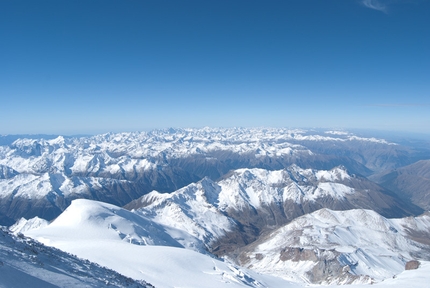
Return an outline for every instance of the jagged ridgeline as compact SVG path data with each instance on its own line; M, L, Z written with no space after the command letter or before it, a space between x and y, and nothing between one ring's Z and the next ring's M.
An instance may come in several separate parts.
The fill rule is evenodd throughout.
M102 201L121 206L125 205L154 190L164 193L174 191L207 177L214 181L226 176L230 171L242 168L259 168L271 171L285 169L294 164L302 169L330 170L336 167L343 167L351 175L368 176L390 169L394 169L414 162L421 151L379 139L360 137L347 132L331 131L314 131L279 129L247 129L243 128L221 129L202 128L204 129L179 129L157 130L151 132L106 134L89 137L29 137L16 139L10 135L0 146L0 224L7 225L11 224L21 217L30 218L37 216L50 220L59 215L70 203L73 199L84 198ZM417 208L407 203L403 212L415 214L419 212ZM372 195L381 191L380 186L375 186L366 193Z

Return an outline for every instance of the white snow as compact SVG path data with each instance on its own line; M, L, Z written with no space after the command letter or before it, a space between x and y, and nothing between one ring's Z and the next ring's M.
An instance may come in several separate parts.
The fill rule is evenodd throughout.
M167 236L161 226L150 228L158 225L145 220L140 216L110 204L87 200L75 200L68 209L48 226L21 232L47 245L55 247L115 270L124 275L137 279L142 279L158 287L201 287L202 283L207 287L272 287L274 282L276 286L291 287L296 287L297 285L275 277L261 275L188 249L170 247L176 243ZM138 239L151 240L151 244L162 245L166 246L144 245L143 241L137 243ZM151 234L145 234L144 229L150 229ZM136 241L128 241L132 238ZM123 239L121 234L126 235Z
M430 258L430 251L423 255L422 245L408 237L407 230L417 223L423 224L422 229L430 230L429 215L414 218L392 219L386 219L373 211L360 209L344 211L334 211L327 209L322 209L298 218L281 228L271 233L267 240L256 247L251 254L251 259L247 265L257 271L291 279L291 275L283 271L293 270L299 275L303 275L307 271L311 270L315 263L311 261L280 261L280 253L284 247L297 247L325 253L334 250L341 253L344 265L350 265L352 273L356 275L368 275L378 282L393 277L403 271L407 261L415 259L419 255L425 259ZM265 255L263 259L259 259L258 255Z
M212 157L220 152L226 152L258 158L263 157L282 157L294 159L308 156L314 153L303 146L291 143L295 141L334 141L338 142L355 141L392 144L380 139L357 137L350 133L327 133L294 129L272 128L233 128L225 129L208 127L200 129L178 129L156 130L150 132L118 133L109 133L90 137L74 138L65 138L61 136L53 140L37 139L19 139L8 146L0 146L0 164L25 176L17 178L11 183L0 179L0 197L24 197L33 199L46 197L50 193L59 194L50 188L49 182L44 174L56 174L63 175L63 180L69 182L60 188L68 188L60 191L63 196L67 197L71 194L88 195L90 187L83 185L71 186L69 180L75 177L97 177L101 174L104 178L134 180L136 176L146 171L156 170L162 166L156 159L175 159L191 157L195 155L204 156L208 159L217 159ZM334 181L335 177L341 178L346 175L316 175L329 181ZM252 204L257 206L262 203L257 194L249 192L249 196L254 197ZM28 174L35 178L33 186L29 186ZM14 192L19 187L18 193Z
M329 171L323 170L317 171L315 174L318 180L333 181L340 181L348 179L352 178L351 177L344 168L340 167L337 167Z
M228 209L256 208L289 200L299 203L306 201L318 201L322 196L340 199L356 192L344 183L353 177L342 166L325 172L291 166L274 172L262 169L241 169L234 171L226 178L216 183L206 178L170 194L150 193L142 200L152 204L142 209L131 212L109 204L86 200L75 200L69 208L50 224L42 219L21 220L11 228L15 233L24 233L48 245L56 247L111 268L137 279L143 279L160 287L207 287L303 287L303 274L314 266L313 261L279 261L279 253L289 240L291 246L313 249L325 249L331 253L342 253L344 262L353 264L352 273L370 275L380 282L374 286L387 287L403 287L412 281L415 287L428 287L430 264L424 261L419 270L402 272L406 260L414 258L421 251L419 245L407 237L408 230L428 232L430 225L429 215L416 218L386 219L371 211L361 210L337 212L324 209L297 219L273 233L269 240L257 246L254 256L258 253L265 255L262 260L254 258L249 266L258 271L297 281L293 283L279 278L259 274L210 257L204 250L205 246L233 230L236 224L223 213ZM109 133L92 137L74 138L59 137L53 140L19 139L9 146L0 146L0 166L7 167L9 176L0 180L0 197L18 196L35 199L58 193L65 195L87 195L92 187L101 187L127 177L160 167L156 159L173 159L190 157L197 155L209 161L216 160L211 153L222 151L250 155L258 160L262 157L300 157L313 152L294 141L357 141L393 145L382 139L358 137L345 131L327 131L323 133L301 130L261 128L249 129L243 128L221 129L202 128L198 129L172 129L138 133ZM8 275L21 276L16 270L4 269L0 260L0 287L10 286ZM31 274L37 281L45 279L39 272ZM69 286L79 286L73 280ZM101 174L114 177L97 177Z
M21 235L15 236L9 233L4 227L0 227L0 288L25 288L30 287L41 288L62 287L66 288L71 287L147 287L142 283L138 283L130 278L125 277L112 270L109 270L86 260L79 259L60 250L47 247L30 239L26 238Z
M304 287L303 274L314 266L314 262L310 261L297 262L276 260L280 248L289 241L288 232L297 229L303 230L300 240L300 248L315 247L327 249L333 248L337 251L343 253L348 261L357 263L354 273L367 273L380 282L375 287L401 287L413 279L415 287L427 287L430 268L429 262L424 261L418 270L404 272L404 262L412 257L408 254L414 250L414 243L397 234L392 228L401 230L404 225L427 225L429 216L411 218L388 220L369 210L334 211L323 209L297 219L274 233L267 242L258 246L256 252L264 255L263 260L252 262L252 269L262 274L233 265L226 260L222 261L194 251L177 247L148 245L142 242L128 241L119 235L127 233L130 239L147 239L136 227L147 228L155 223L145 222L140 216L109 204L87 200L77 200L59 217L46 227L35 227L22 232L47 245L52 246L105 266L135 279L141 279L153 284L157 287L202 287L202 282L207 287ZM164 229L151 230L152 239L159 239ZM172 234L181 235L180 230L175 230ZM351 287L369 287L366 285L355 285ZM158 245L172 245L159 242ZM276 275L284 278L273 277L269 275Z
M227 232L233 230L234 224L231 220L217 209L217 200L220 189L214 182L206 178L196 184L191 184L177 191L167 194L152 192L142 197L142 201L146 201L151 203L150 205L137 211L137 213L151 219L156 222L169 227L173 227L188 233L203 243L209 244L222 236Z
M293 165L285 169L276 171L253 168L254 169L239 169L234 171L231 176L218 182L221 189L219 196L219 206L223 211L230 207L234 207L240 209L249 205L257 208L263 205L269 205L273 203L279 203L289 199L299 203L306 201L316 201L320 198L325 197L331 197L337 199L343 199L346 195L355 193L355 189L335 181L341 181L352 178L344 168L338 167L328 171L324 170L315 171L310 169L302 169L295 165Z
M36 217L33 218L28 220L24 218L19 219L15 224L10 227L9 226L9 230L15 233L24 233L27 231L35 229L43 228L47 226L48 226L49 222L44 219L40 218L36 216Z
M178 158L185 157L195 154L205 154L214 151L231 151L237 153L254 153L258 158L258 155L276 156L287 156L300 155L301 153L312 154L309 150L302 146L288 142L294 140L323 141L358 141L390 144L384 140L354 136L350 133L331 133L332 137L323 136L314 131L296 130L277 128L232 128L228 129L214 128L204 128L202 129L189 129L155 130L150 132L106 134L79 138L65 138L61 136L53 140L35 139L18 139L11 146L0 146L0 164L8 166L21 173L37 173L49 167L54 167L59 172L63 172L67 168L76 173L105 169L114 173L119 168L111 165L117 164L126 171L131 171L132 162L141 169L152 169L155 164L149 159L162 155L168 158Z
M309 194L304 197L304 199L308 200L312 200L316 201L319 198L326 197L324 196L332 197L336 199L341 199L345 197L346 195L355 193L354 189L345 185L338 183L334 183L322 182L324 183L319 183L316 189L313 193L314 194Z

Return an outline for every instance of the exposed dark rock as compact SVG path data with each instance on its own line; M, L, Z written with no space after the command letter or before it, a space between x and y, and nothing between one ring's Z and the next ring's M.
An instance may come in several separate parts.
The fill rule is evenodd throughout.
M304 274L308 282L315 284L332 284L336 283L340 284L351 284L358 280L361 283L371 283L372 279L368 276L364 275L356 275L351 272L353 264L345 265L345 263L340 260L341 254L333 249L327 250L314 247L314 249L297 247L286 247L281 250L279 260L284 261L291 261L295 262L306 261L311 261L315 263L311 270L310 270ZM246 266L251 260L251 256L257 260L262 260L265 256L261 253L254 254L248 250L255 246L252 243L244 252L240 253L236 259L238 260L239 264ZM252 266L248 266L248 268L252 268Z
M12 178L20 173L18 173L18 172L13 169L9 167L4 165L0 165L0 179L8 179Z
M290 260L295 262L304 261L310 261L317 262L318 258L316 253L314 250L296 247L286 247L281 251L280 258L281 261L285 261Z
M420 264L420 262L416 260L410 260L412 261L408 261L405 265L405 270L414 270L419 268Z

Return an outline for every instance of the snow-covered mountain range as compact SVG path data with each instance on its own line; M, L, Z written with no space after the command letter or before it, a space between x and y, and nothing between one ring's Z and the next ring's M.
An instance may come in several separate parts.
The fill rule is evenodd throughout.
M115 270L129 277L147 281L158 287L174 287L183 285L193 287L201 287L199 283L207 283L203 287L301 287L309 283L340 284L352 283L359 284L379 283L403 272L406 262L417 259L424 263L430 259L430 218L428 213L418 217L410 217L398 219L388 219L370 210L358 209L346 211L333 211L325 208L298 218L252 243L241 248L236 255L236 259L228 257L221 261L209 253L200 253L202 248L200 240L188 221L184 221L181 227L175 227L176 223L162 224L158 221L149 219L137 211L128 211L110 204L83 199L75 201L56 219L51 223L41 224L40 219L26 221L22 220L10 229L16 233L23 233L47 245L55 247ZM200 223L216 222L213 214L200 213ZM163 277L167 270L178 278ZM249 269L241 268L239 264Z
M409 214L400 203L393 202L392 195L375 190L369 195L365 178L350 174L341 166L328 171L322 170L302 169L294 165L282 170L272 171L257 168L235 170L217 182L207 178L170 193L161 193L154 191L131 203L135 210L129 211L110 204L85 200L74 200L66 210L50 224L38 218L18 221L10 230L23 233L45 243L100 263L99 255L93 258L93 250L103 242L118 241L139 246L163 246L183 248L207 255L214 253L233 262L265 274L278 276L290 281L332 284L379 282L402 272L407 261L416 259L430 260L430 243L422 240L430 236L430 219L428 213L419 217L390 220L371 210L357 209L364 205L383 212L392 207L393 212L397 209L404 214ZM322 206L346 210L336 211L327 209ZM147 274L148 282L157 283ZM361 198L371 198L367 203ZM359 181L360 185L353 185L354 181ZM118 270L119 266L107 266ZM105 250L111 249L108 243ZM293 210L296 214L288 215Z
M219 255L227 254L244 245L256 240L261 234L279 227L302 215L324 208L343 210L361 208L372 209L386 216L404 216L413 214L416 207L406 205L394 196L363 177L351 175L341 166L328 171L322 170L302 169L295 164L285 169L273 171L258 168L234 170L218 181L214 182L207 178L171 193L161 193L154 191L124 206L129 209L136 209L137 212L158 222L185 230L205 243L210 251Z
M171 129L137 133L111 133L89 137L7 138L0 147L0 225L12 225L9 229L18 236L12 236L4 230L5 236L23 240L21 233L43 243L107 267L134 279L147 281L158 287L203 287L300 287L311 284L376 284L382 287L404 283L412 275L420 277L430 270L430 220L425 201L417 201L427 197L423 171L417 171L430 155L430 149L400 145L383 139L359 136L343 131L337 131L259 128L255 129L236 128L226 129ZM13 263L24 262L20 269L32 277L37 274L33 268L22 270L29 258L23 257ZM411 181L419 190L419 195L403 184ZM404 272L405 267L420 267L414 272ZM2 245L0 253L13 249ZM31 242L33 246L43 247L41 243ZM53 282L37 276L38 281ZM166 271L175 277L165 277Z
M215 180L232 170L242 168L262 168L272 170L279 170L294 164L304 168L329 170L341 164L353 173L367 175L375 171L396 167L404 163L412 163L414 153L411 149L382 139L359 137L348 132L300 130L263 128L259 129L234 128L228 129L202 128L204 129L172 129L133 133L112 133L88 137L41 139L20 138L0 147L0 224L11 224L21 217L31 218L35 216L52 219L59 215L74 199L82 198L98 200L121 206L153 190L164 192L171 192L206 177Z

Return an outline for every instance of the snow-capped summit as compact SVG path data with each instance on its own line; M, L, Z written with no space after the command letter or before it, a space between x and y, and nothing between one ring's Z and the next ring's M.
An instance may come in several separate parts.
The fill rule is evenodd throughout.
M177 191L166 194L159 193L154 191L142 197L133 204L145 207L137 210L138 214L143 215L159 223L185 231L203 242L209 250L213 242L222 237L227 233L237 229L237 224L218 209L219 194L221 190L217 184L208 178L206 178L196 183L191 184Z
M284 170L271 171L257 168L251 169L240 169L231 173L224 179L218 182L223 191L220 197L220 206L225 208L235 206L246 206L246 201L254 208L270 205L274 203L283 203L288 200L292 200L302 204L305 201L311 201L315 202L318 198L329 197L340 199L344 198L348 194L354 194L355 190L339 182L345 179L351 179L351 177L343 167L337 167L331 170L322 170L302 169L296 165L292 165Z
M44 219L40 218L36 216L36 217L32 218L28 220L24 218L19 219L15 224L10 227L9 228L10 231L16 234L23 233L27 231L36 229L43 228L49 225L49 222Z
M43 235L50 235L51 232L58 237L61 230L61 236L71 240L79 241L85 239L89 241L102 237L103 239L120 240L139 245L159 245L177 247L184 247L170 236L163 227L143 217L129 211L110 204L89 200L79 199L73 201L69 207L58 217L48 225L44 225L38 230L36 226L32 229L26 229L31 235L37 239L39 231L43 231ZM18 223L10 229L20 232L26 232L21 230Z

